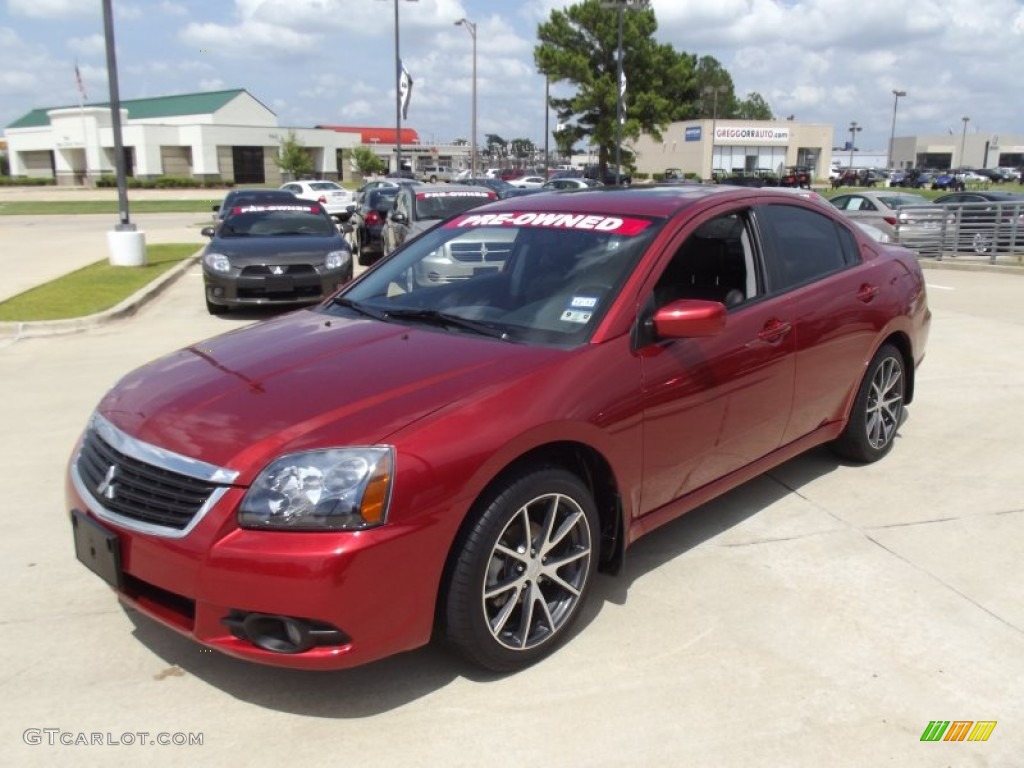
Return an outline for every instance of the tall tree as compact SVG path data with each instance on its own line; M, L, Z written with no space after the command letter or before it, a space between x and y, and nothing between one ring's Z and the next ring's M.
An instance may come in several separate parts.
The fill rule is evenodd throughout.
M549 21L538 26L539 43L534 52L536 66L554 83L564 82L577 86L572 97L549 99L561 123L573 122L580 138L587 137L598 147L598 159L603 173L614 150L617 137L617 101L618 97L617 64L619 10L603 6L602 0L585 0L564 10L553 9ZM652 40L658 24L652 9L623 11L623 67L627 78L625 120L621 130L624 140L635 139L645 132L660 141L662 131L670 122L697 116L699 108L699 94L695 73L695 56L677 53L670 45L660 45ZM624 162L629 162L630 152L623 151Z
M510 150L513 157L520 160L533 156L536 150L532 141L526 138L512 139L510 145Z
M353 148L351 155L352 162L358 172L364 177L370 175L381 173L386 170L386 163L368 147L364 145Z
M773 120L774 116L769 106L762 96L756 92L752 92L748 94L746 99L738 102L737 108L735 116L740 119L755 120Z
M276 159L276 163L281 170L291 174L294 179L313 170L313 162L308 150L291 129L280 142L279 155Z

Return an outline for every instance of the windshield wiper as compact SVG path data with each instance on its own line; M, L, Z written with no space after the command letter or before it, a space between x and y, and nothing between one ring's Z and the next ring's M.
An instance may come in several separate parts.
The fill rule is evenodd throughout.
M374 309L351 299L341 296L332 299L331 305L337 305L349 308L360 314L379 320L386 320L389 313Z
M493 338L508 339L508 334L506 330L492 324L473 320L456 315L429 309L402 309L398 310L390 310L384 313L387 319L410 320L443 327L452 327L470 331Z

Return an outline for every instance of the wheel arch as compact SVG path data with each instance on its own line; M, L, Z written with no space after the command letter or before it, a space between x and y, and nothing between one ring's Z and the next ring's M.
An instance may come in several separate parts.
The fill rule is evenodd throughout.
M600 523L600 558L597 569L604 572L618 573L623 562L625 543L623 513L621 493L611 466L606 457L592 446L576 441L557 441L536 446L507 463L488 481L472 502L449 547L435 602L435 625L443 621L445 597L448 590L457 553L471 531L479 511L505 482L514 476L544 468L561 468L577 476L590 491L596 506Z
M904 393L904 403L909 404L913 401L916 372L912 345L909 336L901 331L895 331L885 338L880 347L891 343L900 353L904 362L904 370L906 378L906 387Z

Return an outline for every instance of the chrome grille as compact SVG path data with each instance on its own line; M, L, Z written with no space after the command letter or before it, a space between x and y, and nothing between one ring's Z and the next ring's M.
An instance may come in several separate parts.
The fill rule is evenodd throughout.
M460 242L456 241L449 243L451 258L461 263L476 264L487 264L500 265L507 259L512 249L513 243L498 241L476 241Z
M187 476L128 456L110 445L93 427L85 435L76 465L81 481L95 499L101 503L107 511L135 521L180 530L187 526L219 486L214 483Z

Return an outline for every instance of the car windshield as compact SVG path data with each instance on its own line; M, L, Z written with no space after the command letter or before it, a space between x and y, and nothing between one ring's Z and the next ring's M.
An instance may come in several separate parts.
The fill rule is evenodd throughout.
M587 340L663 222L657 219L524 210L513 213L492 214L470 211L424 234L385 260L322 311L377 317L391 322L421 324L439 331L469 333L499 338L505 341L573 347Z
M309 184L310 189L316 191L334 191L344 189L334 182L313 182Z
M319 206L273 205L264 206L239 206L232 209L218 234L222 237L260 237L292 235L329 236L336 233L337 229Z
M372 191L368 194L366 208L382 211L390 210L393 206L393 202L397 194L398 190L395 186L390 188L380 188Z
M916 205L929 204L932 202L923 196L913 194L899 194L901 195L881 196L878 199L890 208L896 208L909 205Z
M493 193L469 189L463 190L456 189L451 191L431 192L416 192L415 197L415 206L416 218L420 220L429 219L444 219L494 199Z

